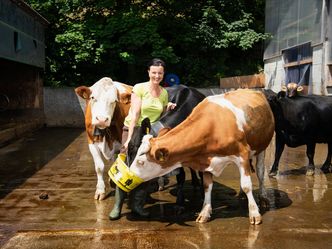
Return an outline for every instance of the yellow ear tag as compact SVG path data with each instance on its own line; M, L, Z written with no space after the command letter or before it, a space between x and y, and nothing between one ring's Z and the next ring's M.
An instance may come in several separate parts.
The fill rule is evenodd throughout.
M159 161L163 162L165 160L163 156L159 158Z
M83 94L83 98L86 99L88 99L88 95L84 92Z
M135 175L125 163L126 155L124 154L119 154L118 157L111 167L108 173L109 176L116 185L121 189L126 192L130 192L132 190L142 183L143 183L143 179Z
M150 130L148 126L146 129L146 134L149 134L150 132Z

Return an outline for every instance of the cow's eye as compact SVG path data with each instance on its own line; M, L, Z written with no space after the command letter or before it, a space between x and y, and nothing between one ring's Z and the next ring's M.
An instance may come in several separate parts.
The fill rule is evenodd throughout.
M98 100L93 96L91 96L90 99L95 102Z
M143 166L144 165L144 161L140 160L137 160L137 164L140 166Z

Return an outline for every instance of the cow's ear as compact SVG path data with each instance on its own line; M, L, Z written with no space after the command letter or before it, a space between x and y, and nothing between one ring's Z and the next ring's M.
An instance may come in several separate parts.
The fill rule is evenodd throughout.
M76 94L80 96L81 98L85 99L89 99L91 94L91 91L89 87L83 86L82 86L75 88L75 90Z
M156 150L155 153L155 159L160 162L167 161L169 156L169 151L165 148L160 148Z
M131 94L129 93L121 93L119 99L120 103L127 104L129 104L131 101Z

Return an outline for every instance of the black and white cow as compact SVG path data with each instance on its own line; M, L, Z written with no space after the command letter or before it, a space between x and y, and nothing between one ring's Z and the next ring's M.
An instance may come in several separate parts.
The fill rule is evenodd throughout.
M269 175L273 176L277 175L279 162L285 145L292 147L297 147L305 144L307 147L306 153L309 160L306 175L313 175L315 167L314 165L315 143L328 143L328 154L326 159L321 168L325 172L329 172L331 164L332 142L332 131L331 127L332 121L332 98L327 96L309 95L300 96L298 93L302 87L292 83L287 86L287 88L277 94L270 90L266 90L264 91L274 115L275 121L275 138L276 144L275 159L270 171Z
M137 152L142 140L143 136L146 135L146 127L150 127L149 128L153 136L157 136L160 130L164 128L173 128L179 124L187 118L195 106L202 101L206 97L196 89L182 85L177 85L179 86L168 87L167 90L169 97L169 102L176 103L176 108L167 112L156 122L150 125L149 121L144 121L141 127L139 127L134 131L132 139L128 146L128 161L130 165L136 156ZM176 174L177 184L177 196L176 203L180 210L183 208L184 202L183 187L185 180L185 172L183 168L180 168L178 174ZM190 169L192 178L192 183L194 187L199 186L199 181L196 174L194 170ZM201 185L201 191L203 188L202 183ZM202 180L202 174L201 177Z
M165 132L168 128L172 128L183 121L191 112L195 106L206 97L196 89L184 86L185 85L180 85L166 88L168 93L168 98L169 102L176 103L176 108L168 111L159 119L159 122L154 123L151 128L150 122L148 119L144 119L140 127L135 127L131 140L128 146L127 156L126 161L127 165L130 165L136 156L138 149L141 144L143 136L147 134L147 132L157 135L161 129L165 128ZM115 202L112 210L109 215L110 220L120 219L121 213L122 205L126 196L126 193L117 188L115 195ZM177 175L177 182L178 188L176 204L177 202L178 212L182 211L184 206L183 187L185 180L185 173L184 169L180 169ZM196 175L195 171L191 171L192 175L192 183L196 186L200 183ZM143 214L138 215L145 216Z

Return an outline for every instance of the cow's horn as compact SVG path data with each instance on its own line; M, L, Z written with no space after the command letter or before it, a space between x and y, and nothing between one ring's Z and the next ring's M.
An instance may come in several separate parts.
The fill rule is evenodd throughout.
M299 86L297 89L297 92L300 92L304 90L303 86Z
M287 90L287 88L284 84L281 88L281 92L282 91L286 92Z

